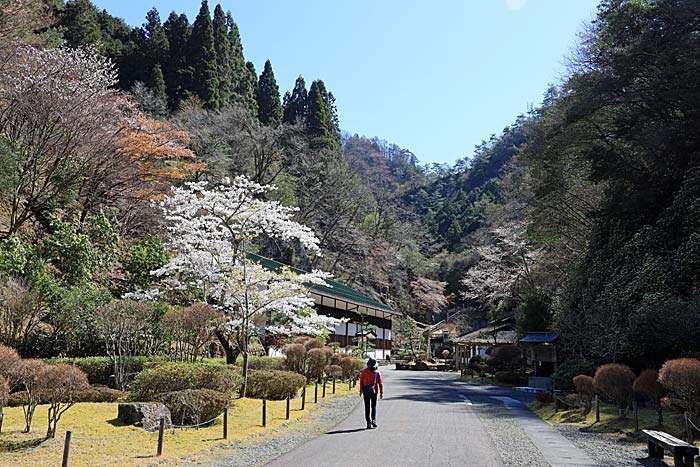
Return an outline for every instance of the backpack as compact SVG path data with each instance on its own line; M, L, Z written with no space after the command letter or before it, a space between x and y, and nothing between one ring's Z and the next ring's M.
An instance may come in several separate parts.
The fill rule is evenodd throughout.
M379 373L376 370L375 374L374 381L372 385L363 385L362 387L362 391L364 396L370 397L375 394L375 389Z

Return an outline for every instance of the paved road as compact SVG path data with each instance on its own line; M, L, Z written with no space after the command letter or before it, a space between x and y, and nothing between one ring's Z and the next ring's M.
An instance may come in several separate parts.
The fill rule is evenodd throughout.
M360 466L452 466L501 467L515 465L565 467L591 467L595 465L588 457L550 427L532 415L522 403L529 399L530 395L505 388L469 384L455 379L455 375L429 372L410 372L396 371L385 367L380 370L385 381L385 399L378 402L378 429L366 431L362 404L358 404L346 420L330 431L271 462L268 467L325 466L331 467ZM503 431L512 431L510 427L515 424L528 446L520 446ZM527 460L519 460L518 453L510 450L535 451ZM489 414L494 406L498 412L494 420ZM504 422L508 430L501 430Z

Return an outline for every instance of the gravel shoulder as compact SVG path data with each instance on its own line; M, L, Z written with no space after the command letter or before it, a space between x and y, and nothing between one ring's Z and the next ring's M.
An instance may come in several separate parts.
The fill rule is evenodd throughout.
M634 443L606 434L585 431L580 431L578 426L564 424L558 424L554 427L573 444L586 452L602 467L614 466L619 467L662 467L667 464L648 458L645 445L640 443Z
M353 392L352 395L342 396L329 400L321 405L312 408L302 417L284 424L280 428L228 444L220 445L212 449L210 453L200 454L200 458L182 460L176 466L181 467L189 466L210 467L251 467L264 465L273 459L299 446L331 429L346 418L360 401Z

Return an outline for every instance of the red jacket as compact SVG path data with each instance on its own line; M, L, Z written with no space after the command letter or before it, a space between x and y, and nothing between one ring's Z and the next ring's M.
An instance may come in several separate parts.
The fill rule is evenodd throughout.
M375 393L379 392L383 397L383 385L381 376L378 371L373 371L369 368L365 368L361 373L359 383L359 391L362 395L362 386L369 386L374 385L375 373L377 377L375 388Z

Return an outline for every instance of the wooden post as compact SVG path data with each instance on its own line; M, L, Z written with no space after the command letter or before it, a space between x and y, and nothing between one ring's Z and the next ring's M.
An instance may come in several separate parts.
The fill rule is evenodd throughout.
M305 385L302 391L302 394L301 409L303 411L305 407L306 388L306 387Z
M71 440L72 436L72 432L67 430L65 438L63 456L62 463L62 467L68 467Z
M336 392L336 379L337 378L333 377L332 384L332 393L335 394Z
M686 430L687 442L691 444L693 444L693 437L692 428L690 424L689 414L688 412L684 412L684 417Z
M266 427L266 401L267 400L263 399L262 404L262 426L265 427Z
M600 405L599 396L597 395L595 395L595 402L596 418L596 422L600 422Z
M163 417L160 418L159 429L158 441L157 450L157 456L161 456L162 454L163 441L165 421Z
M227 439L227 435L228 415L228 407L226 407L225 409L224 407L223 424L223 439Z
M323 381L323 387L322 394L322 398L325 398L326 394L326 378L324 378Z
M352 380L351 378L348 382L349 387L348 388L349 391L353 390L352 389Z
M559 409L559 399L558 399L555 394L554 398L554 402L555 408L554 406L555 412L556 413L558 413Z
M318 395L318 378L315 383L315 388L314 401L315 405L317 403Z
M638 405L636 400L637 399L633 400L634 420L634 431L637 432L639 431L639 424L638 409Z
M290 418L290 396L288 393L286 400L286 420L289 420Z

